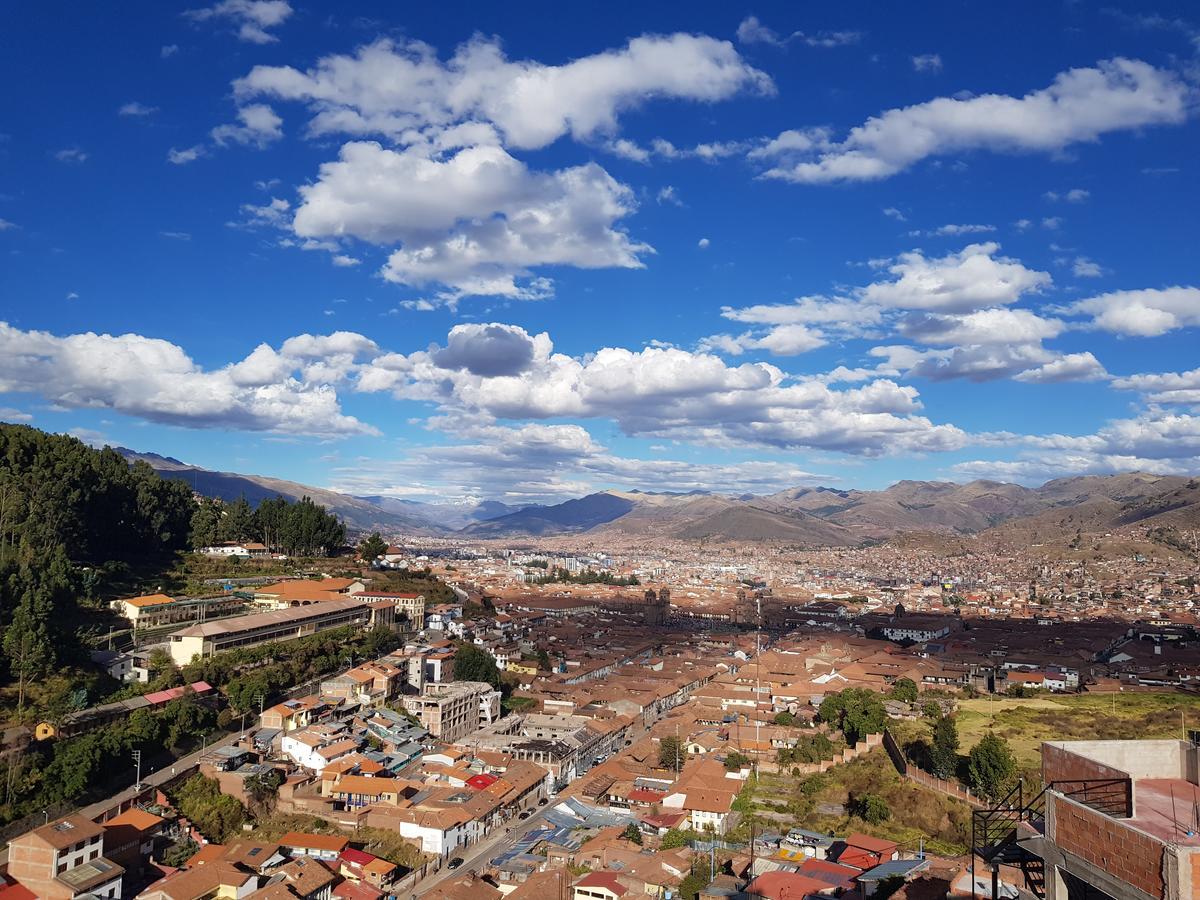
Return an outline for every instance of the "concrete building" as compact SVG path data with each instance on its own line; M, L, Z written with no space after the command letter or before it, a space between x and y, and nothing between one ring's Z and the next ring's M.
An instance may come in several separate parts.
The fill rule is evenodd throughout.
M422 630L425 626L425 619L426 601L424 595L413 593L393 593L363 590L355 595L359 599L366 601L389 601L395 604L397 621L406 620L410 630Z
M366 628L382 625L390 626L394 620L394 610L348 598L344 600L332 600L190 626L170 634L170 655L177 665L186 665L196 656L207 657L221 651L304 637L331 629L347 626Z
M163 594L157 594L111 601L110 607L130 622L135 629L157 628L163 626L231 615L246 605L246 600L231 593L204 597L187 597L173 598Z
M453 743L499 718L500 693L487 683L465 681L426 684L421 695L404 697L402 701L406 710L417 717L423 727L444 742Z
M1042 746L1043 781L1049 786L1045 794L1044 835L1039 854L1044 861L1045 896L1050 900L1104 897L1133 900L1200 897L1200 748L1189 742L1173 740L1051 741Z
M122 895L123 868L103 855L105 828L77 814L47 824L17 837L9 843L8 860L8 876L42 900L71 900L84 896L118 900Z

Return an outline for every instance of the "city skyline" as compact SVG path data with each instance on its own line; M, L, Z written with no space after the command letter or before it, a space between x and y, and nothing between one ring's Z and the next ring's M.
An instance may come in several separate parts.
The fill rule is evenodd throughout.
M927 7L922 16L856 4L800 11L778 3L637 11L577 10L570 24L531 5L514 12L464 5L427 10L361 5L353 15L288 0L226 0L197 8L76 9L69 34L54 28L54 6L21 10L15 49L0 66L23 90L7 97L0 149L0 292L0 417L212 468L276 476L359 494L550 503L604 488L765 493L807 483L876 489L905 478L1039 482L1059 476L1138 470L1182 475L1200 471L1200 376L1193 344L1200 318L1195 161L1199 23L1184 4L1018 5L1006 16L952 2Z

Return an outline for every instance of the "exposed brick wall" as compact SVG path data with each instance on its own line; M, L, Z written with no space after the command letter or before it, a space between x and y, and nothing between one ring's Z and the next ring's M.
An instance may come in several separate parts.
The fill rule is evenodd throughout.
M1126 827L1119 821L1072 802L1053 796L1053 841L1061 849L1087 861L1117 878L1153 896L1164 896L1163 861L1165 845L1155 839Z
M1128 774L1120 770L1089 759L1061 748L1050 746L1044 744L1042 748L1042 772L1043 782L1047 784L1057 780L1117 779L1126 778Z

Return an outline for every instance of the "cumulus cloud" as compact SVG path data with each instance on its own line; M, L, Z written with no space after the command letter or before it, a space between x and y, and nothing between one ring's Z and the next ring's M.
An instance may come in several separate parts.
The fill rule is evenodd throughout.
M449 333L446 347L436 350L431 357L439 368L467 371L475 375L489 377L518 375L530 368L537 353L535 349L540 342L546 345L540 352L543 357L549 350L547 335L543 333L531 339L527 332L516 326L497 323L485 324L470 323L455 326Z
M768 493L813 480L816 476L791 463L762 459L736 463L697 463L666 459L647 460L615 455L579 426L532 424L517 426L477 425L449 419L435 426L465 441L415 449L396 460L361 463L334 471L335 488L355 494L378 494L436 500L493 497L512 503L554 502L607 488L681 492L714 489L735 493Z
M375 433L374 429L341 411L335 388L323 378L326 369L341 357L328 351L318 360L304 353L306 346L332 350L350 345L342 336L292 338L279 352L263 344L241 363L208 371L197 365L182 348L169 342L135 334L115 335L88 333L58 336L42 331L25 331L0 322L0 392L33 394L62 407L107 409L154 422L197 428L216 428L327 436Z
M239 39L247 43L264 44L275 42L279 39L268 30L280 25L290 17L293 11L287 0L222 0L213 6L186 11L184 16L194 22L221 21L234 26ZM173 45L164 48L162 54L164 58L173 54L177 48Z
M1087 257L1080 256L1076 257L1072 265L1072 272L1076 277L1083 278L1092 278L1101 277L1105 274L1103 268L1096 262Z
M297 238L338 243L355 239L391 248L380 275L393 283L435 290L427 302L453 304L464 296L485 295L537 300L552 295L552 281L534 272L540 266L639 268L652 247L632 239L620 224L637 206L633 192L595 163L541 172L512 156L513 150L541 148L568 134L579 141L610 136L609 149L638 161L672 146L664 140L648 151L615 135L621 113L656 98L712 102L746 91L773 92L771 79L744 62L732 44L695 34L636 37L625 46L556 66L508 59L497 41L478 37L460 46L445 62L432 47L417 41L378 40L350 54L323 57L307 72L289 67L257 66L233 85L239 103L261 98L300 102L310 108L309 135L384 136L393 146L358 139L343 145L337 159L323 164L315 181L299 188L302 198L292 224ZM221 126L213 138L261 142L260 133L274 136L278 123L266 122L269 127ZM686 152L716 157L726 149L704 144ZM673 192L666 192L658 202L675 202Z
M840 143L811 133L816 139L790 146L778 143L789 131L757 154L771 163L764 177L800 183L876 180L890 177L927 158L981 150L1005 152L1057 152L1077 143L1095 141L1108 132L1184 122L1190 100L1190 90L1175 74L1134 59L1116 58L1060 73L1050 86L1019 97L989 94L959 98L943 97L908 107L888 110L856 127Z
M1117 389L1135 391L1143 395L1143 399L1156 405L1188 405L1200 412L1200 367L1186 372L1136 374L1113 379L1112 384Z
M446 368L439 363L439 347L407 355L385 354L363 367L356 382L360 391L390 391L400 399L430 401L444 411L487 421L506 418L540 420L561 417L612 419L627 435L676 439L711 445L790 449L813 447L871 456L917 448L931 451L962 446L968 437L952 425L936 425L918 413L920 406L916 389L879 379L854 389L837 391L817 381L790 385L781 369L760 362L731 366L710 353L651 346L638 351L606 346L580 359L554 352L548 336L523 334L533 357L517 375L482 376L463 368ZM507 340L523 333L511 326Z
M1039 367L1025 371L1015 376L1016 380L1032 383L1051 383L1067 381L1093 381L1107 378L1108 374L1104 367L1090 351L1066 354Z
M495 144L465 148L445 158L434 158L417 149L391 150L371 141L346 143L336 161L323 164L316 182L299 188L302 198L292 226L300 238L340 240L351 236L378 245L399 244L380 273L389 281L414 286L445 285L449 300L468 295L490 294L532 300L549 294L549 284L543 278L519 283L534 266L552 264L591 268L610 267L637 268L650 247L632 240L616 223L637 208L631 191L594 163L552 172L535 172Z
M1052 282L1049 273L1029 269L1017 260L996 255L1001 247L995 242L968 245L962 251L939 258L927 258L918 250L902 254L886 267L895 279L871 284L862 291L862 300L879 306L957 312L1013 303L1023 295L1043 289Z
M1123 335L1139 337L1155 337L1177 329L1200 325L1200 288L1175 286L1161 289L1123 290L1103 294L1075 302L1066 308L1069 313L1090 316L1092 326L1101 330Z
M898 328L904 336L924 344L942 346L997 344L1030 344L1056 337L1066 328L1061 320L1043 318L1027 310L1021 309L993 308L973 312L965 315L916 314L906 317Z
M933 53L912 56L911 61L913 69L918 72L940 72L943 67L943 62L939 54Z
M259 66L233 84L236 97L268 96L308 103L313 111L309 132L316 134L382 135L408 142L410 133L432 128L443 129L462 123L490 122L507 146L528 149L543 147L567 133L578 139L616 132L619 113L655 97L708 102L725 99L742 91L773 92L770 77L746 64L731 43L696 34L634 37L625 47L584 57L559 66L507 59L498 41L478 37L460 46L450 60L443 62L432 47L418 41L377 40L351 55L326 56L307 72L288 67Z
M252 104L240 108L237 112L238 124L223 124L212 129L210 135L215 143L222 147L232 143L252 145L261 149L282 137L282 119L266 104Z
M1165 414L1150 409L1132 418L1111 420L1091 435L1048 434L1014 438L1013 442L1025 446L1016 460L973 460L954 465L955 470L965 475L976 477L1001 477L1021 481L1039 481L1064 475L1097 474L1137 471L1165 474L1193 475L1200 467L1200 416L1184 414Z

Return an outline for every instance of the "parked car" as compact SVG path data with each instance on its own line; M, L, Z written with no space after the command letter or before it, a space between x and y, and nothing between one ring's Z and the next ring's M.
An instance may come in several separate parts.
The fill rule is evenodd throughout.
M530 815L530 811L526 810L519 813L518 819L523 820L528 819Z
M456 869L463 865L464 861L461 857L454 857L449 861L447 865L447 869L452 870Z

